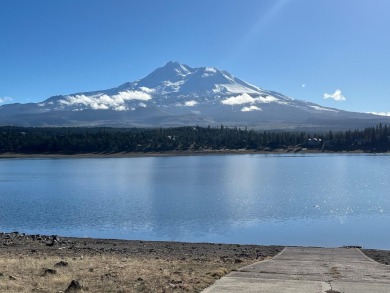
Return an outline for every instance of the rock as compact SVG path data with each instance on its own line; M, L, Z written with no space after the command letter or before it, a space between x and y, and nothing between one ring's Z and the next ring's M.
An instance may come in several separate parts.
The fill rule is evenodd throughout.
M261 253L257 253L256 255L256 259L263 259L264 257L265 256Z
M57 235L52 235L51 239L49 239L49 241L45 244L48 246L54 246L54 245L59 243L60 239Z
M42 240L42 236L39 234L35 234L37 235L31 235L31 237L35 242L35 240L40 241Z
M80 282L76 280L72 280L68 287L64 292L66 293L71 292L79 292L77 291L82 290L83 286L79 283Z
M65 261L61 261L57 263L53 266L56 267L64 267L68 266L68 262Z
M53 269L45 268L44 269L43 276L49 275L53 275L57 273L57 271Z
M10 275L9 278L9 280L17 280L14 276Z

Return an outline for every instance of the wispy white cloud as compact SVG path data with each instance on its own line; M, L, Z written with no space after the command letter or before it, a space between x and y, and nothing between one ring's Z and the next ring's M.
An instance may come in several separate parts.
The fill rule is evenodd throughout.
M123 105L122 105L118 106L114 108L116 111L125 111L129 109L125 106Z
M147 101L151 99L153 99L152 98L149 92L137 91L126 91L122 92L119 92L118 95L115 95L111 97L116 100L121 100L121 99L125 101L130 100L138 100Z
M183 106L192 107L198 104L198 102L194 100L189 100L191 101L187 101L183 104L185 105Z
M244 94L227 98L227 99L221 101L222 104L229 105L239 105L246 104L251 103L249 104L260 103L269 103L276 102L279 100L278 99L272 96L268 96L264 97L261 96L254 98L245 92Z
M368 112L368 114L371 114L381 116L390 116L390 112Z
M221 101L222 104L229 105L239 105L249 103L254 103L255 101L255 99L249 95L245 93L244 94L227 98L227 99Z
M262 97L255 98L255 101L261 103L268 103L277 102L278 100L278 99L274 97L269 95L270 96Z
M128 110L126 106L125 102L133 100L146 101L152 99L150 94L151 90L147 88L143 88L142 91L126 91L120 92L116 95L109 96L105 94L101 94L90 96L83 95L68 96L64 99L59 101L60 103L67 106L76 105L83 105L91 108L95 110L103 110L112 109L117 111L121 111Z
M243 112L259 111L262 111L262 109L256 106L253 105L249 107L244 107L240 110Z
M143 91L143 92L151 94L152 93L156 90L152 89L151 89L147 87L140 87L141 91Z
M198 103L197 101L193 100L188 100L190 101L186 101L183 103L176 103L175 106L178 107L193 107L197 105Z
M13 99L10 97L2 97L4 98L0 98L0 104L11 102Z
M344 101L347 99L342 95L341 90L337 89L333 94L329 94L325 93L324 95L324 99L332 99L336 101Z

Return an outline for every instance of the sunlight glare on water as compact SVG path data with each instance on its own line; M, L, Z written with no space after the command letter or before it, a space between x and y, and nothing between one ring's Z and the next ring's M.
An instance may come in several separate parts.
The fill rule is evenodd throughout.
M0 159L0 230L32 233L129 239L268 244L331 246L354 245L390 249L390 235L386 232L390 217L390 157L385 155L227 155L121 158L61 159Z

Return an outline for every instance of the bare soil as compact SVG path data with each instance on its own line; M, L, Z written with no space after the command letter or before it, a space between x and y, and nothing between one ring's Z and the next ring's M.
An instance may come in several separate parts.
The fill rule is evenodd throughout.
M283 246L270 246L200 243L165 242L59 237L60 236L27 235L16 232L11 233L0 233L0 292L116 292L120 293L131 292L199 292L229 272L252 263L273 257L282 250ZM376 261L388 265L390 261L390 251L369 249L361 249L365 254Z
M277 246L235 245L204 243L155 242L60 237L56 236L30 235L21 234L16 233L0 233L0 292L134 292L198 292L212 284L218 279L229 272L246 265L272 257L280 252L284 247Z

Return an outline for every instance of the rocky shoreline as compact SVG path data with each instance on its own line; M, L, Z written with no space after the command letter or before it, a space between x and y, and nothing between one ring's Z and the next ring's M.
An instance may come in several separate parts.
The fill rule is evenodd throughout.
M27 235L23 233L15 232L11 233L0 233L0 292L123 292L199 292L213 283L219 278L231 271L252 263L272 257L280 252L284 247L278 246L236 245L230 244L168 242L60 237L56 235L49 236L43 235Z
M42 235L27 235L23 233L14 232L12 233L0 233L0 292L7 292L159 292L199 292L227 273L243 266L275 256L282 250L283 246L267 246L228 244L172 242L102 239L62 237L55 235L50 236ZM390 264L390 251L361 249L365 254L376 261L386 264Z
M47 254L66 254L67 252L76 253L90 253L94 254L109 253L117 253L126 255L141 255L145 257L152 258L163 256L172 257L184 255L203 257L211 256L223 259L232 259L237 262L241 259L245 258L254 259L260 259L277 254L283 249L283 246L264 246L250 245L228 244L204 243L171 242L163 241L152 241L130 240L108 239L62 237L55 235L28 235L24 233L14 232L9 233L0 233L0 252L25 251L29 251L33 250L34 253L44 252Z

